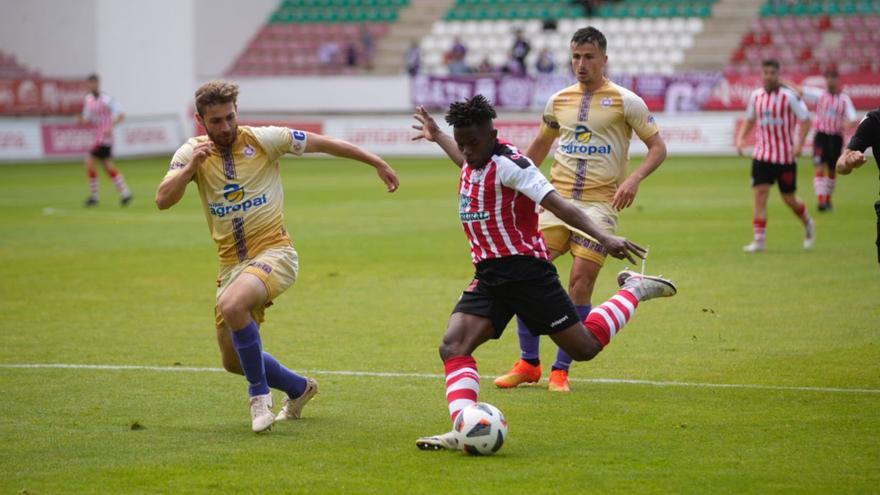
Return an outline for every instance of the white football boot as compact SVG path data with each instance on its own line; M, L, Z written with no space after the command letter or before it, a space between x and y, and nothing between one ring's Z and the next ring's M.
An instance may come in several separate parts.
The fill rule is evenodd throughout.
M669 297L674 296L677 292L677 288L671 280L656 276L643 275L633 271L626 269L619 273L617 278L618 284L621 289L626 289L633 293L640 302L659 297Z
M420 438L416 442L417 448L424 450L459 450L459 446L458 441L453 431L451 431L440 435Z
M814 245L816 238L816 229L814 220L810 219L808 223L805 226L805 237L803 243L803 249L811 249Z
M743 247L743 251L749 253L753 253L764 252L766 249L765 242L760 242L754 241L749 244Z
M250 398L250 409L252 420L252 430L255 432L261 432L270 429L275 419L275 415L271 411L273 404L273 399L271 393L261 395L257 395Z
M296 419L300 419L302 410L308 401L318 393L318 384L313 378L307 378L307 385L303 394L296 398L285 397L283 407L274 420L279 421Z

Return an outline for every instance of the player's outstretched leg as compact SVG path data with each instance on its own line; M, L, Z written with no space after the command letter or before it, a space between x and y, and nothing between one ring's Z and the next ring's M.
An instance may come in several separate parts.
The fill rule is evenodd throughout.
M500 388L512 388L524 383L536 383L540 380L542 373L542 368L540 362L540 355L539 351L540 337L532 334L522 320L517 317L517 331L519 339L521 352L521 357L506 374L500 376L494 380L494 384Z
M267 382L260 335L256 322L252 321L246 326L232 333L232 341L240 360L246 378L249 384L250 404L252 423L252 430L257 433L269 429L274 421L275 417L271 410L273 406L272 396Z
M275 417L276 421L300 419L303 407L318 393L318 384L314 379L301 376L285 367L267 352L263 352L263 357L268 387L284 391L287 395L284 400L282 409Z
M105 169L113 182L121 198L120 202L122 206L127 206L134 197L128 187L123 175L115 166L111 160L105 160L104 165Z

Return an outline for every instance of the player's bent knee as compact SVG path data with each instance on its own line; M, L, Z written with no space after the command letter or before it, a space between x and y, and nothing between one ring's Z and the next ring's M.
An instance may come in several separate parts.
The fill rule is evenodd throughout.
M222 362L224 370L228 372L240 375L244 375L244 373L239 360L236 355L234 359L224 356Z

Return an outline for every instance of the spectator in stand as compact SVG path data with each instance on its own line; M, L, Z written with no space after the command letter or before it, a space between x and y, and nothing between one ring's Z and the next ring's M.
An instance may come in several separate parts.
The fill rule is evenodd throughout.
M526 72L526 64L525 60L530 52L531 48L530 44L525 39L521 29L517 29L515 32L515 38L512 50L512 58L516 60L519 64L522 72L524 75Z
M345 66L349 68L354 68L358 66L359 60L359 52L358 47L353 37L350 37L347 41L345 45L344 51L345 59Z
M323 69L331 69L336 67L339 54L339 44L335 41L328 41L321 44L318 49L318 59L319 63Z
M372 70L373 66L373 60L375 52L375 40L372 32L367 25L362 25L360 33L360 41L363 66L368 70Z
M95 160L99 161L106 172L111 178L121 198L121 206L129 205L133 197L122 174L116 167L112 159L113 128L124 120L124 114L120 105L109 94L99 91L99 79L97 74L91 74L87 79L89 93L85 96L82 114L78 116L78 121L92 126L95 134L91 149L86 158L85 164L89 180L90 194L85 203L86 207L96 206L99 200L98 175Z
M467 52L467 47L463 43L460 38L461 37L456 36L453 41L453 45L449 52L449 57L450 61L458 59L463 61L465 59Z
M476 69L475 72L482 75L492 75L496 73L495 68L491 62L488 57L484 57Z
M467 50L466 46L461 41L460 37L455 37L453 45L449 52L446 53L447 67L450 75L465 75L471 72L465 61Z
M517 76L522 76L526 75L525 67L520 59L515 56L512 48L507 61L501 68L500 72L506 75Z
M540 53L536 62L535 67L537 72L543 74L550 74L555 72L555 63L553 55L549 48L544 48Z
M418 41L412 41L410 47L406 53L405 58L406 71L411 76L415 76L419 73L421 64L421 56Z

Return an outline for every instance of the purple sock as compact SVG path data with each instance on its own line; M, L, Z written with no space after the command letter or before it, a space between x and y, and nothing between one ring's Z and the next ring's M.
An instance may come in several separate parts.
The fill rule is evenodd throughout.
M530 333L524 322L519 318L517 318L517 332L519 337L521 352L521 358L524 360L539 360L540 358L539 348L540 344L540 338Z
M307 379L291 371L279 363L273 356L266 352L263 352L263 358L268 386L283 391L287 393L290 398L297 398L303 394L307 385Z
M257 324L252 320L247 326L237 331L232 332L232 341L238 355L247 380L249 383L249 392L250 396L269 394L269 388L267 383L260 336Z
M553 369L560 369L568 371L572 362L572 359L563 349L559 348L557 354L557 358L553 366ZM581 321L583 321L591 311L591 305L576 305L575 307Z

